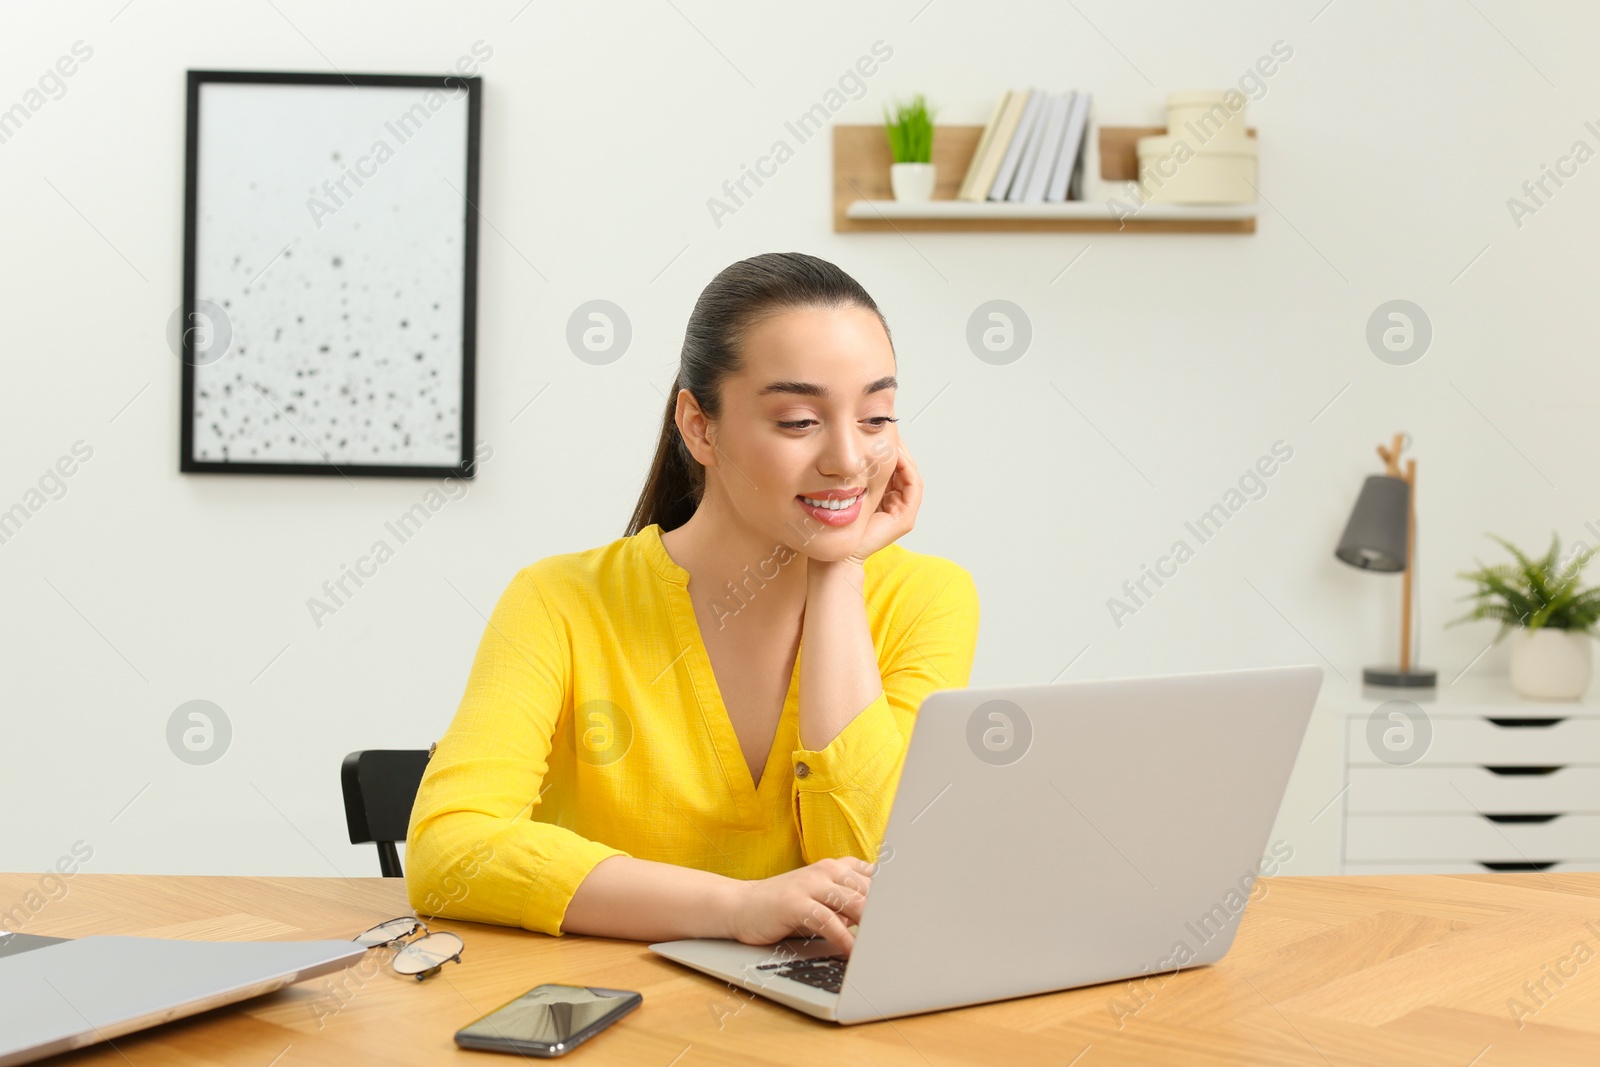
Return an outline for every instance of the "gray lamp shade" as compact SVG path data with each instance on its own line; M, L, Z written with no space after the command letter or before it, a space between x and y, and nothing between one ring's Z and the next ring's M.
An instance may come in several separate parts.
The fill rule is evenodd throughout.
M1408 564L1407 551L1410 486L1405 480L1388 475L1371 475L1366 480L1335 552L1339 559L1357 568L1387 572L1404 571Z

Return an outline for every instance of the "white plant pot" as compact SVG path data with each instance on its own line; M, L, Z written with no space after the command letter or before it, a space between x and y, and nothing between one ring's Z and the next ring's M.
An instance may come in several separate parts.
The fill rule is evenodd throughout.
M932 163L919 163L904 162L891 164L891 185L895 199L904 202L918 202L931 200L935 186L936 166Z
M1534 700L1567 701L1579 700L1590 683L1592 658L1591 637L1585 633L1544 628L1533 630L1519 628L1512 633L1511 676L1514 688L1522 696Z

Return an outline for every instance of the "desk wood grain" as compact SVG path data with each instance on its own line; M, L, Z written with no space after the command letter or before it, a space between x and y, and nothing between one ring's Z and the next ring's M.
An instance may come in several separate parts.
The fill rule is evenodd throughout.
M393 974L375 951L362 967L60 1057L53 1064L298 1066L303 1065L499 1063L453 1046L454 1030L541 982L601 985L641 991L643 1006L566 1058L572 1063L674 1066L859 1063L932 1067L960 1064L1154 1064L1340 1067L1349 1063L1468 1066L1592 1064L1600 1061L1600 874L1268 878L1246 910L1234 948L1219 964L1178 973L845 1028L812 1019L652 955L644 944L570 935L561 938L470 923L431 922L464 938L463 962L420 984ZM399 880L78 874L61 880L56 899L39 896L40 874L0 874L0 908L29 900L25 932L73 937L110 933L202 939L342 938L409 910Z

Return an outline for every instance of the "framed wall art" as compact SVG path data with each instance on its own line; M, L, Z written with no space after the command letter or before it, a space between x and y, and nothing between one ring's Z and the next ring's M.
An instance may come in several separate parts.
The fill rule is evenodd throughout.
M188 72L183 301L169 324L169 341L182 362L181 472L471 477L474 471L474 388L480 77L377 75L192 70Z

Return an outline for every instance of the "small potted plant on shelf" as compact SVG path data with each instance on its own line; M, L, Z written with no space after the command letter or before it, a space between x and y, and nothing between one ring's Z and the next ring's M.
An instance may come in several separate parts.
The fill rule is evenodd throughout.
M1600 588L1579 589L1577 578L1595 551L1581 544L1568 560L1559 560L1559 539L1555 534L1545 556L1534 560L1506 540L1490 534L1515 556L1516 564L1505 563L1457 573L1477 585L1475 591L1461 598L1476 601L1470 613L1446 625L1491 618L1502 623L1495 642L1514 630L1511 655L1511 680L1519 695L1538 700L1578 700L1586 691L1591 677L1591 637L1596 636L1596 625L1600 618Z
M891 185L895 199L901 201L925 201L931 198L935 185L935 167L931 160L933 131L932 114L926 106L923 96L919 93L911 103L897 105L893 118L885 107L885 130L893 160L890 170Z

